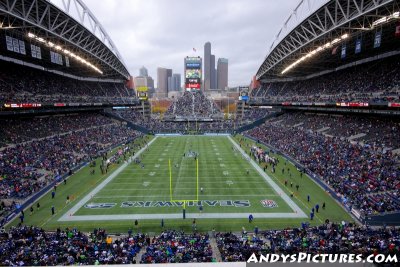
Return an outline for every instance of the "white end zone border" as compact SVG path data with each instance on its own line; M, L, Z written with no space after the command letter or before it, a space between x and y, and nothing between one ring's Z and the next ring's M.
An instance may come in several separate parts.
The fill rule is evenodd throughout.
M60 221L106 221L142 219L182 219L182 213L154 214L121 214L99 215L73 215L82 207L96 194L101 190L129 165L128 163L124 163L108 177L77 203L69 210L57 220ZM266 174L263 171L249 156L247 156L243 149L228 135L227 137L238 150L251 164L284 201L295 211L291 213L252 213L255 218L307 218L307 216L290 198L286 193L282 191L280 187ZM209 219L228 218L248 218L248 212L244 213L187 213L185 218L205 218ZM132 158L132 160L138 156L158 138L156 135L155 138L149 142L147 146L138 151Z
M125 162L116 170L108 177L103 181L89 193L78 202L69 210L62 216L57 220L60 221L71 221L71 217L77 217L79 216L74 216L72 215L76 212L96 194L102 189L110 182L121 172L127 167L129 163ZM157 135L155 138L151 140L148 144L141 149L132 157L131 158L132 162L135 159L154 142L157 138Z
M261 168L252 158L248 156L242 148L233 140L231 136L228 136L228 138L232 143L239 151L251 164L266 181L275 191L292 209L292 210L296 212L294 213L300 215L297 217L302 218L306 218L307 216L291 198L273 181Z

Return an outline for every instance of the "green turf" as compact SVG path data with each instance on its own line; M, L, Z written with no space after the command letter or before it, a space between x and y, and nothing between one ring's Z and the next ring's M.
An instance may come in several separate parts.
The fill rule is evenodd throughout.
M182 212L182 207L136 207L122 208L120 203L128 201L170 201L171 197L176 200L214 200L247 200L251 202L251 207L212 207L205 205L203 212L212 213L220 213L222 217L225 212L242 212L246 214L260 212L292 212L290 208L249 164L240 153L232 149L232 145L227 137L191 136L181 137L160 137L140 156L145 168L133 162L127 167L89 201L97 203L104 202L118 204L110 209L89 209L82 207L75 215L125 214L166 213L178 213ZM54 229L58 227L76 227L80 229L89 231L96 227L103 227L112 232L124 232L133 227L132 221L108 221L62 222L56 221L81 198L87 194L119 166L115 165L107 175L96 174L90 176L88 167L73 175L68 181L67 185L59 185L55 200L51 199L50 192L40 200L42 208L31 216L26 211L25 224L36 225L49 229ZM294 192L294 202L308 215L311 207L318 203L326 202L327 210L320 210L311 224L315 225L320 224L327 219L334 221L351 221L351 217L325 192L309 178L304 175L302 179L295 167L281 158L274 175L267 169L267 174L289 195ZM242 227L253 228L256 224L260 229L281 228L299 226L302 221L309 221L309 219L290 219L286 218L268 219L257 219L251 224L245 219L202 219L197 221L197 228L201 231L209 231L213 229L220 231L240 231ZM165 219L165 227L187 230L191 230L191 219ZM143 220L139 224L140 231L151 232L161 232L160 220ZM196 162L194 158L182 156L190 150L198 152L199 188L204 187L203 193L197 190L196 175ZM278 204L278 208L264 208L260 203L261 198L273 200ZM283 185L285 178L300 186L299 191ZM247 151L254 142L245 138L241 143L242 148ZM291 180L280 172L282 168L289 168L292 174ZM172 184L172 196L170 192L170 184L168 162L171 158ZM187 207L187 213L199 212L198 207ZM65 205L66 195L74 196L72 203ZM50 206L56 206L56 215L51 217ZM239 144L243 137L239 135L234 138ZM311 202L307 203L307 194L311 195ZM18 219L11 224L18 224Z
M117 205L109 209L90 209L83 207L74 215L95 215L140 213L139 214L181 213L182 206L164 207L120 207L123 202L153 201L153 205L157 201L168 201L172 200L182 202L189 200L194 200L187 203L186 212L199 212L195 200L208 200L211 205L203 205L203 212L212 213L223 213L227 212L236 213L246 213L293 212L290 208L265 181L260 175L238 151L232 149L232 144L227 137L185 136L183 137L159 137L140 158L145 168L138 164L132 163L126 168L97 194L93 196L90 203L116 203ZM234 201L249 201L250 207L244 207L212 205L219 200ZM278 208L265 208L259 202L263 199L272 199L278 204ZM199 154L197 162L195 157L186 155L191 151ZM172 188L170 188L170 169L172 176ZM197 187L197 169L199 182ZM223 205L235 204L227 202ZM169 169L169 160L172 164Z

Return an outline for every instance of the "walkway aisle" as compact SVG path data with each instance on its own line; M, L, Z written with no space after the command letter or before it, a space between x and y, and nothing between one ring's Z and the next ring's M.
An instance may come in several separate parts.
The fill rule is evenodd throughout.
M215 237L210 237L210 244L213 252L212 257L216 259L217 262L222 262L222 260L220 252L218 248L217 243Z

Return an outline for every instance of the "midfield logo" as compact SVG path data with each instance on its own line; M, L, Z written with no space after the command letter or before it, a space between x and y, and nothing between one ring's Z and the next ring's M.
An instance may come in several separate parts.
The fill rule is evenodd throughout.
M260 201L263 207L268 208L273 208L278 207L277 203L273 200L262 200Z

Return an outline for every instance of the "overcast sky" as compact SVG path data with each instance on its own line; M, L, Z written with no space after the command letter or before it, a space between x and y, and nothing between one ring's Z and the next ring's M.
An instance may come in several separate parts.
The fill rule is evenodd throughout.
M145 66L156 82L156 73L157 67L172 68L174 73L183 73L183 58L187 56L199 56L204 57L204 43L210 41L212 46L212 52L217 58L222 57L229 59L229 86L248 85L251 79L267 54L269 46L286 19L299 2L298 0L140 0L83 0L94 14L114 41L126 64L131 75L137 76L141 66ZM193 49L197 50L196 54Z

